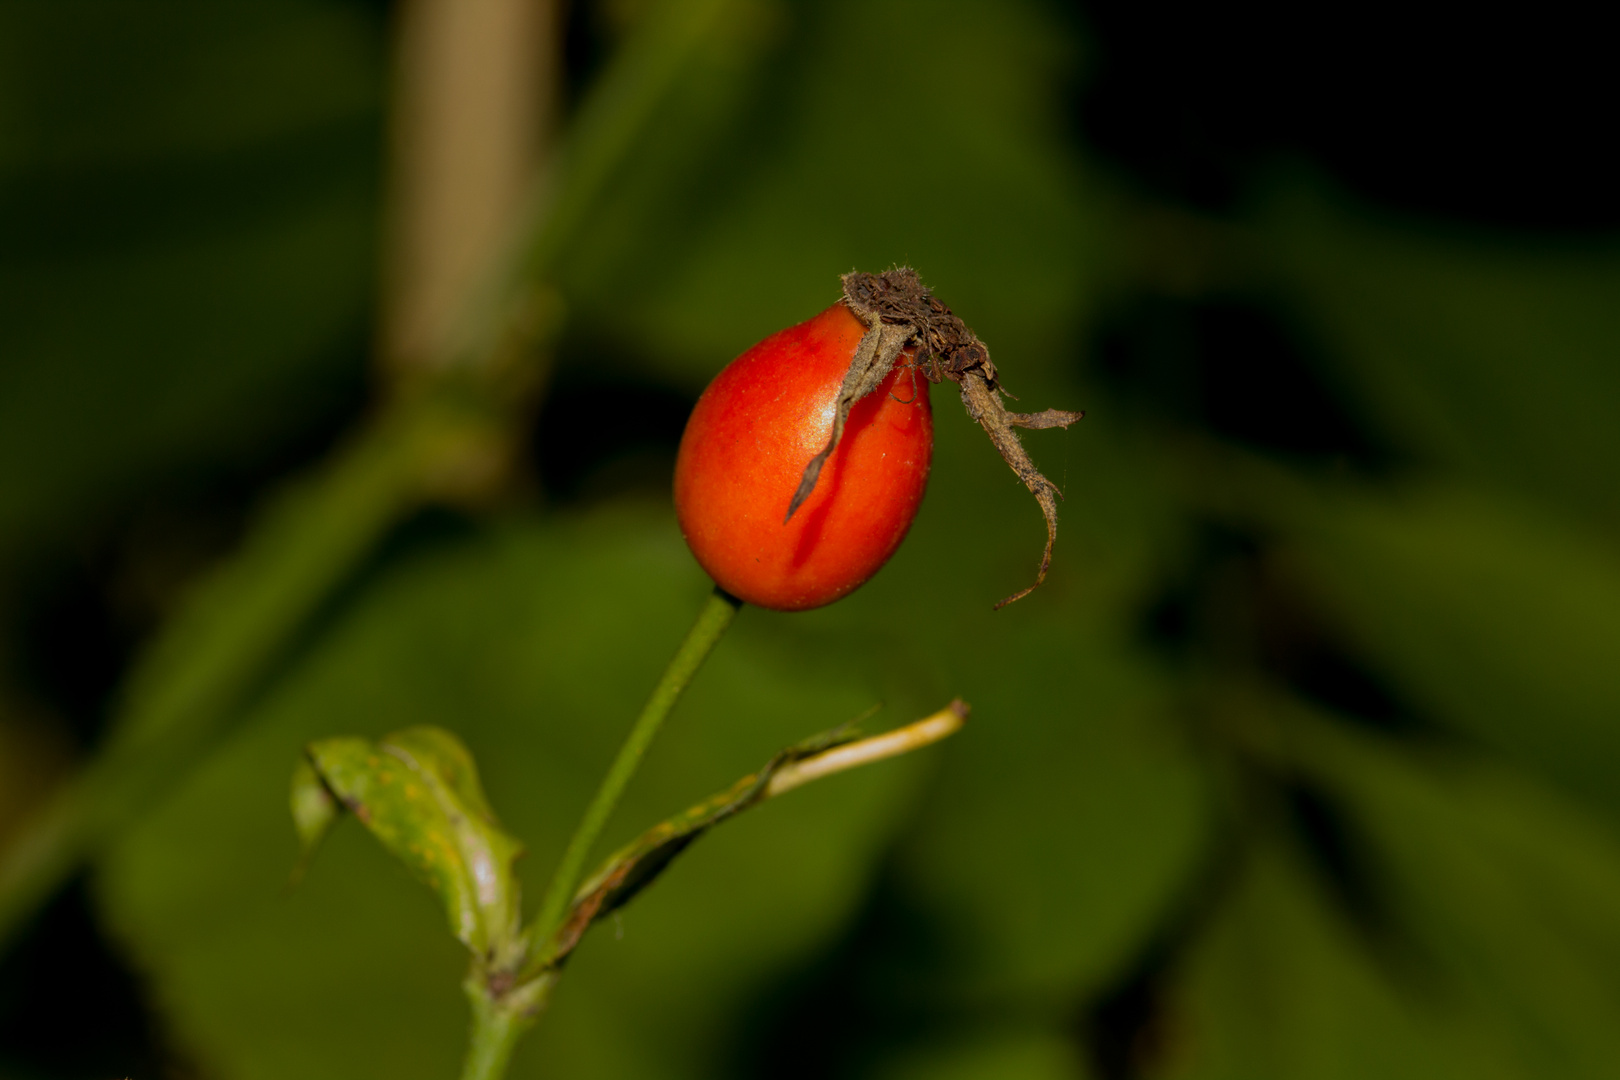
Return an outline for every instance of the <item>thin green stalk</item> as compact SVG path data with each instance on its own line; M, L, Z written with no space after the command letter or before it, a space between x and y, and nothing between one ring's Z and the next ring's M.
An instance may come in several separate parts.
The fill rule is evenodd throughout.
M671 662L631 730L574 833L546 891L539 916L531 928L531 952L535 946L543 947L563 922L569 902L580 881L590 851L666 717L698 669L732 621L742 602L716 588Z
M485 980L473 977L465 985L472 1012L472 1032L460 1080L500 1080L520 1039L536 1022L548 999L556 975L547 974L508 999L491 997Z

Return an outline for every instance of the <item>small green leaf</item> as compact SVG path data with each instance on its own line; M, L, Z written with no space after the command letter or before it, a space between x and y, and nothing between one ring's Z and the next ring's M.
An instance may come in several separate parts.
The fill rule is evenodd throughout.
M480 956L501 953L516 944L520 890L511 870L522 844L500 829L480 786L471 754L455 736L441 729L422 726L394 733L374 744L361 738L330 738L310 744L306 751L308 769L397 857L442 898L453 934ZM294 816L307 851L331 823L320 819L318 805L303 791L301 770L294 777Z
M489 823L494 824L496 817L481 788L474 760L466 747L455 735L441 728L421 725L390 734L382 740L384 745L406 753L419 762L431 762L435 774L464 806Z
M339 807L335 798L325 785L311 763L306 759L300 761L293 771L290 793L290 808L301 846L301 857L294 874L294 881L301 877L306 864L337 819Z

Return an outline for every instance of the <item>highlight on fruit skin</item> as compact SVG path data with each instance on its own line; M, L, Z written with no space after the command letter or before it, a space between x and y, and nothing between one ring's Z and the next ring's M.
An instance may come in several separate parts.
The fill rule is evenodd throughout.
M840 406L840 395L849 367L869 329L842 300L807 321L772 335L742 354L715 378L697 402L682 439L675 472L675 505L682 532L699 563L721 588L739 599L774 610L793 611L823 606L848 594L876 573L900 545L922 501L931 464L932 422L928 379L912 366L893 367L860 402ZM795 502L806 462L818 457L819 486Z

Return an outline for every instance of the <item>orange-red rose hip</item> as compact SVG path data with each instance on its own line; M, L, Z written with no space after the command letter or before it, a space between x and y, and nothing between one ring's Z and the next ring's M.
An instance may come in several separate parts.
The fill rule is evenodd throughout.
M888 560L905 536L923 497L931 461L932 423L927 380L909 366L898 364L879 389L855 403L840 441L823 468L814 490L785 525L783 520L808 462L828 444L840 386L865 328L841 301L808 321L776 333L742 354L718 375L699 399L683 435L675 473L675 503L681 530L698 561L722 589L744 601L775 610L802 610L830 603L864 583Z

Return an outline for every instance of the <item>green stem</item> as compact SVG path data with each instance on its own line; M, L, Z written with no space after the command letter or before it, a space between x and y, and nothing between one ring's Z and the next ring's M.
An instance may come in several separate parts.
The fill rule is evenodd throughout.
M475 1005L473 1013L473 1031L462 1073L462 1080L496 1080L504 1075L506 1067L519 1039L528 1026L523 1019L485 1000L483 1008Z
M471 1006L472 1032L460 1080L500 1080L521 1037L536 1023L539 1013L544 1007L555 979L555 974L548 974L530 983L505 999L491 998L484 979L472 976L464 985Z
M562 924L568 905L582 875L587 857L654 737L700 665L729 626L742 602L716 588L636 721L574 833L546 891L539 916L531 928L530 947L543 946Z

